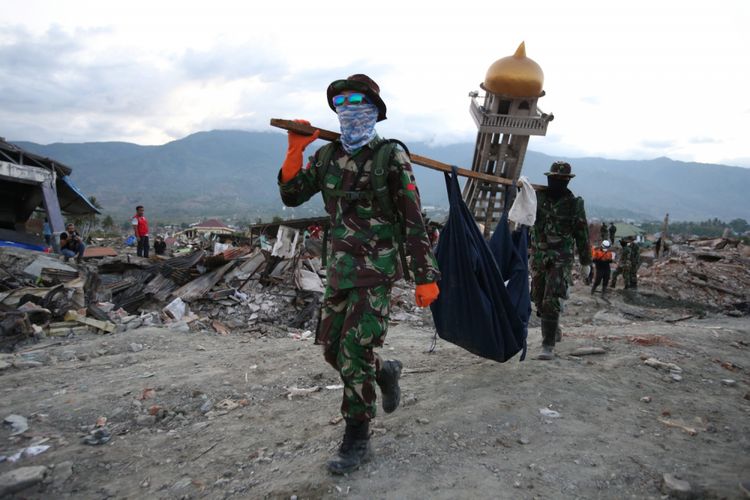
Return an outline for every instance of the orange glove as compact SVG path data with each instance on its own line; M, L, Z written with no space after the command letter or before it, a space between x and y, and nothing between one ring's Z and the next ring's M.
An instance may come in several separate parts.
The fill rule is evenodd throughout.
M316 129L314 133L310 136L298 134L291 131L288 132L288 149L286 158L281 169L281 180L284 184L295 177L302 167L303 161L303 155L304 149L318 138L320 131ZM299 119L294 121L301 124L310 125L308 121Z
M416 305L420 307L426 307L436 300L439 294L439 289L437 283L433 282L431 283L417 285L415 294L416 298Z

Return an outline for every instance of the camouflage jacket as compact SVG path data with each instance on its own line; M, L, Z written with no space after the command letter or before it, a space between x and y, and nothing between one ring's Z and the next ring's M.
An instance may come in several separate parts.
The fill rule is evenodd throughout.
M536 220L531 232L532 266L537 273L546 268L562 266L566 268L566 274L570 273L574 257L574 245L577 251L581 265L590 265L592 261L591 253L588 241L588 227L583 200L568 190L558 199L551 199L544 190L537 192L537 207Z
M393 208L398 214L384 214L378 205L377 198L348 199L323 193L324 208L331 218L329 260L327 270L328 286L335 289L374 286L395 281L403 277L392 216L397 215L403 230L406 253L411 256L411 269L417 285L438 281L440 276L422 218L419 195L408 156L399 148L390 160L387 182L393 201ZM324 179L319 178L320 165L318 161L319 150L311 157L307 166L295 177L286 183L278 182L282 200L286 206L299 206L320 191L324 181L327 189L348 192L372 192L370 173L373 162L373 149L381 139L377 137L350 157L340 146L335 152Z
M633 269L637 269L641 263L640 246L634 241L628 245L629 249L629 253L630 267Z
M617 265L619 269L624 270L630 268L631 256L631 248L629 244L623 247L619 256Z

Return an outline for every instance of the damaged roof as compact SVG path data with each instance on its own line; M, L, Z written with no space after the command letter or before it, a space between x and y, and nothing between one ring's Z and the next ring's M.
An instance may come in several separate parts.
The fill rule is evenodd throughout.
M4 138L0 138L0 166L5 165L11 167L27 167L46 170L52 172L55 180L55 186L61 209L64 213L75 215L82 215L99 214L100 212L79 189L74 183L70 177L72 173L72 168L55 160L32 153L4 140ZM12 177L4 177L4 180L11 182L29 183L29 181L17 180Z

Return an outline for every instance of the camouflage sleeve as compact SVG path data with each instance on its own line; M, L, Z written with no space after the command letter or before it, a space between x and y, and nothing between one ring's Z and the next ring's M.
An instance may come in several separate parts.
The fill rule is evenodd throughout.
M404 227L406 253L411 256L411 269L416 284L424 284L438 281L440 277L436 260L431 248L421 213L420 197L409 159L405 152L398 149L392 160L389 175L389 186L390 192L395 194L395 205L400 220Z
M281 182L281 171L279 171L277 179L278 184L282 201L286 206L294 207L298 206L307 201L320 190L320 184L318 180L316 160L319 150L310 158L306 166L302 168L296 176L285 183Z
M580 197L576 197L576 220L574 224L574 236L579 256L579 261L581 265L591 265L592 261L591 257L591 253L589 249L589 236L587 219L584 206L584 200Z

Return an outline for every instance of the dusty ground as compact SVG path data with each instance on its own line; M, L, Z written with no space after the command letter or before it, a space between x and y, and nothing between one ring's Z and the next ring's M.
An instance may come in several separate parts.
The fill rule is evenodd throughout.
M630 297L619 291L608 301L591 297L583 286L576 288L563 317L565 335L556 360L497 363L480 359L441 340L430 354L431 328L404 324L392 326L383 355L404 361L402 408L390 415L381 414L373 423L374 460L348 477L332 477L323 466L337 447L344 423L336 422L341 390L324 387L340 383L311 340L296 340L281 328L269 328L266 334L183 333L163 328L148 328L107 336L87 335L73 339L48 339L39 344L62 343L26 353L25 359L44 363L30 368L9 367L0 371L0 418L14 413L28 417L30 429L21 437L11 437L9 428L0 429L0 455L9 454L46 438L47 452L0 465L0 474L22 466L43 465L50 467L45 481L18 494L19 498L334 498L660 498L664 473L689 481L694 498L742 498L737 482L750 476L750 320L709 314L701 318L694 309L644 294ZM106 444L91 446L80 442L101 416L113 438ZM683 371L675 375L643 364L647 356L678 365ZM574 347L601 346L607 354L581 357L569 356ZM320 386L320 391L288 399L288 387L306 388ZM530 354L539 351L539 326L529 329ZM695 436L659 420L695 428ZM557 410L559 418L544 417L539 409Z

